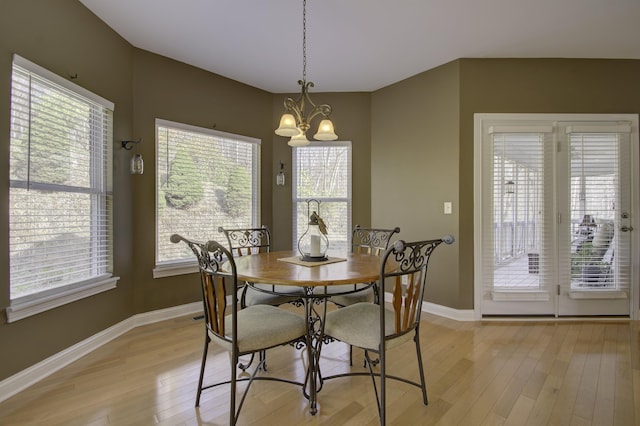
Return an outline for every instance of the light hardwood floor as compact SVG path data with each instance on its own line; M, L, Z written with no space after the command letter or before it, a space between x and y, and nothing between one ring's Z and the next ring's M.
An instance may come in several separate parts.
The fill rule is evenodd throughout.
M424 313L421 328L421 337L430 405L422 406L419 388L389 380L387 408L389 425L424 425L640 425L640 324L636 322L458 322ZM105 424L128 425L214 425L227 423L228 387L203 392L200 409L193 407L204 334L203 324L189 316L137 328L0 404L0 425L100 425ZM262 425L323 424L378 424L370 378L361 377L328 381L319 394L319 414L311 416L299 388L288 384L262 381L253 384L240 417L240 424ZM268 373L301 380L304 370L302 352L287 346L268 351ZM406 344L388 354L390 373L417 377L413 344ZM348 347L341 343L332 343L323 347L322 368L325 375L348 370ZM228 374L229 358L214 345L210 349L206 379L218 379ZM355 359L359 370L362 352L355 350Z

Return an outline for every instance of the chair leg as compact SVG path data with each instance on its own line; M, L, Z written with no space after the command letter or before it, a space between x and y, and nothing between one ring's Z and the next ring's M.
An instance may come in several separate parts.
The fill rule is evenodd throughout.
M262 370L266 372L267 371L266 356L266 350L262 350L259 354L259 369L261 365Z
M380 397L379 397L377 385L375 381L375 376L373 372L373 367L368 351L365 350L364 355L364 362L367 367L368 367L373 386L377 404L380 413Z
M386 365L385 342L381 346L379 354L380 372L380 412L379 410L380 418L380 422L381 426L386 425Z
M203 354L201 363L201 367L199 379L195 406L197 407L199 406L200 398L202 390L203 380L204 375L207 356L209 343L210 343L210 338L206 329L205 331L205 340Z
M236 369L235 367L238 363L239 358L234 350L232 352L231 369L230 397L230 405L229 409L230 417L229 425L235 425L237 421L236 406Z
M350 364L348 365L353 366L353 347L354 346L350 345L349 346L350 352L349 350Z
M242 371L246 371L250 366L253 362L255 354L256 353L252 353L250 358L248 362L244 364L243 363L239 361L237 365L237 367L241 369Z
M419 330L417 327L416 332L414 339L416 345L417 357L419 371L421 387L423 396L423 401L424 405L428 405L428 402L426 386L424 375L423 363L422 362L421 352L419 338Z

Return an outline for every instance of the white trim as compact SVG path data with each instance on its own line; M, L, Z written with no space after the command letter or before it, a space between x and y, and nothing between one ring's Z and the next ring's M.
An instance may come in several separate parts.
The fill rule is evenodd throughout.
M628 291L614 291L600 290L582 291L576 290L578 291L569 291L568 294L569 298L573 299L582 300L588 300L611 299L629 299Z
M261 139L248 136L230 133L192 125L184 123L176 122L159 118L155 119L156 130L158 126L180 129L186 131L205 134L222 138L231 139L235 141L241 141L261 145Z
M25 69L30 72L47 79L59 86L65 89L70 90L90 100L95 102L112 111L114 111L114 103L60 76L39 65L36 64L14 53L13 58L13 63Z
M14 375L7 378L0 382L0 403L54 373L112 340L137 327L144 325L178 317L202 312L202 303L197 301L192 303L135 315L72 346Z
M183 264L174 263L163 266L158 266L153 269L153 279L173 276L194 273L198 272L199 269L197 264L189 264L187 265Z
M576 133L622 133L631 134L632 129L630 124L620 124L616 125L610 124L591 125L587 124L583 124L581 125L575 125L567 126L566 131L567 134Z
M549 291L516 290L505 290L499 291L495 290L491 293L493 302L494 301L550 301Z
M516 125L503 126L495 125L493 126L489 126L488 131L489 134L498 133L553 133L553 125L524 125L520 126Z
M424 301L422 303L421 311L457 321L463 322L474 321L476 320L475 315L473 310L460 310ZM385 292L385 302L391 303L393 299L393 294L389 292Z
M482 291L484 270L482 264L478 258L482 252L482 214L481 210L482 202L482 183L483 179L482 154L483 121L492 116L488 114L474 114L474 176L473 180L474 208L474 222L473 224L474 234L474 317L476 321L482 320L482 301L483 295Z
M56 289L49 294L39 294L35 297L27 296L11 301L11 306L6 308L7 323L11 323L30 316L88 297L110 290L116 287L119 277L110 277L98 280L69 288Z

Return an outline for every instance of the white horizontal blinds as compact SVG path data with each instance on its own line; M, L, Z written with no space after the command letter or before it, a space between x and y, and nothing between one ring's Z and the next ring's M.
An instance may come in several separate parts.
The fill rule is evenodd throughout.
M157 238L156 265L192 260L193 256L186 246L171 243L169 237L175 233L197 240L224 240L224 235L218 232L218 227L234 228L259 226L259 140L163 120L156 120L157 140Z
M567 131L570 149L570 251L562 254L569 257L571 288L580 290L601 289L628 289L630 278L629 252L630 248L630 232L619 232L624 220L630 213L629 175L630 141L630 126L611 125L567 126Z
M87 91L67 82L62 85L52 80L64 80L21 58L15 57L13 68L11 94L10 177L9 228L11 300L65 286L110 276L112 268L111 247L111 181L112 123L113 105L97 96L86 97Z
M484 267L485 275L484 280L485 292L519 290L544 290L549 281L547 275L548 248L543 244L544 236L549 233L545 210L549 200L545 173L548 169L548 160L552 153L553 146L551 134L543 132L548 128L511 127L507 128L495 126L490 128L491 142L489 146L492 155L485 157L485 161L491 161L487 170L491 170L489 191L491 202L484 198L491 211L484 215L483 234L490 243L483 242L484 258L493 260L492 264L487 263Z
M293 247L296 248L298 240L306 230L308 225L307 204L307 199L316 199L320 201L320 214L327 226L329 243L328 253L336 255L345 253L350 250L349 241L351 233L351 185L352 177L351 142L313 142L310 146L293 148L294 175L293 207L294 226L293 231Z

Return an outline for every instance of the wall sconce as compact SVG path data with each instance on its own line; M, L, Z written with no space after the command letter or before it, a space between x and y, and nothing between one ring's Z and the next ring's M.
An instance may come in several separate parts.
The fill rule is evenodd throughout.
M144 168L144 164L143 160L142 155L136 152L131 159L130 166L130 170L131 174L143 174ZM131 150L134 145L138 145L142 140L142 137L136 141L132 140L122 141L122 147L126 150Z
M280 168L279 172L276 177L276 184L279 186L284 186L285 184L284 164L281 160L280 164Z

